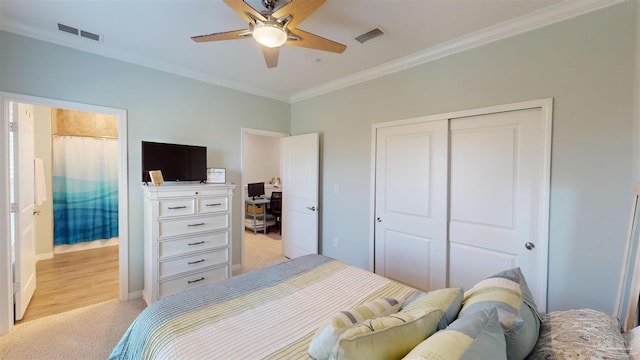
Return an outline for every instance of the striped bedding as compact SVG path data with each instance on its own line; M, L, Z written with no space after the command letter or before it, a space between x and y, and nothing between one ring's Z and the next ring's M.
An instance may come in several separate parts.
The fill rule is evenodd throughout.
M239 275L232 278L168 297L152 304L137 317L111 354L110 359L291 359L308 358L307 351L310 342L318 326L323 320L339 311L349 309L372 300L384 297L406 298L413 293L414 289L353 266L319 255L308 255L262 270Z

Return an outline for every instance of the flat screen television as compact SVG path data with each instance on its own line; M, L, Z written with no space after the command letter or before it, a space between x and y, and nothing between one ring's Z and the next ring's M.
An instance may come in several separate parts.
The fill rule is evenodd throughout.
M161 170L164 181L206 181L207 175L207 148L203 146L185 145L142 141L141 147L142 159L142 182L150 182L149 170Z
M250 183L247 185L248 193L248 197L251 197L254 201L256 197L260 197L265 194L265 185L264 181L259 183Z

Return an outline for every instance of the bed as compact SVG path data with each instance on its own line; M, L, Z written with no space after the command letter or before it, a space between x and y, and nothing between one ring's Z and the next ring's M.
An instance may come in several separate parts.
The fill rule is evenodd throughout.
M629 359L629 352L616 320L603 313L590 310L581 310L543 314L528 310L533 304L525 283L515 286L512 281L525 280L519 272L492 278L463 293L461 289L446 289L430 292L423 292L364 270L321 255L307 255L262 270L250 272L162 299L148 306L133 322L111 354L110 359L235 359L382 358L441 359L506 358L553 359ZM354 312L382 302L388 307L373 315ZM512 316L509 321L517 327L507 331L503 319L506 313ZM351 323L336 325L336 317L346 315ZM491 356L481 351L496 351L500 352ZM414 333L420 333L421 339L412 339ZM498 287L501 292L490 295ZM314 350L327 349L323 354Z

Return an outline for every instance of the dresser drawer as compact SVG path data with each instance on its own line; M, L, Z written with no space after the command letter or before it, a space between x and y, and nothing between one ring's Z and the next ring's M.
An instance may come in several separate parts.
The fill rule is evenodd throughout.
M158 210L159 218L174 216L187 215L193 215L195 212L194 199L180 199L178 200L163 200L158 202L159 209Z
M158 234L159 238L163 238L172 236L224 229L229 227L229 213L225 213L221 214L183 219L169 220L163 220L158 222L159 228Z
M228 251L226 248L216 251L208 252L170 260L163 260L159 262L159 276L161 279L182 273L216 265L224 264L228 262Z
M201 198L197 199L197 213L208 213L223 212L228 211L229 207L228 201L228 197L212 197L208 198Z
M221 232L192 236L188 238L175 239L159 241L158 246L158 256L160 259L172 256L188 253L195 251L203 250L229 245L229 231L223 231Z
M158 297L160 298L210 283L228 278L228 266L224 266L218 268L205 270L201 272L178 278L166 281L159 282Z

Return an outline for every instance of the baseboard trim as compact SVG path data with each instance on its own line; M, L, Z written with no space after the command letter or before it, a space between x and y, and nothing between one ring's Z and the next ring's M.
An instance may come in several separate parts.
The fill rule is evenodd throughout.
M141 290L137 290L139 291L130 292L128 295L128 300L126 301L142 298L143 294L143 291Z
M234 264L236 265L232 265L232 274L233 276L241 274L243 272L243 268L242 264Z
M47 260L47 259L51 259L54 257L54 253L52 252L48 252L50 253L36 254L36 261Z

